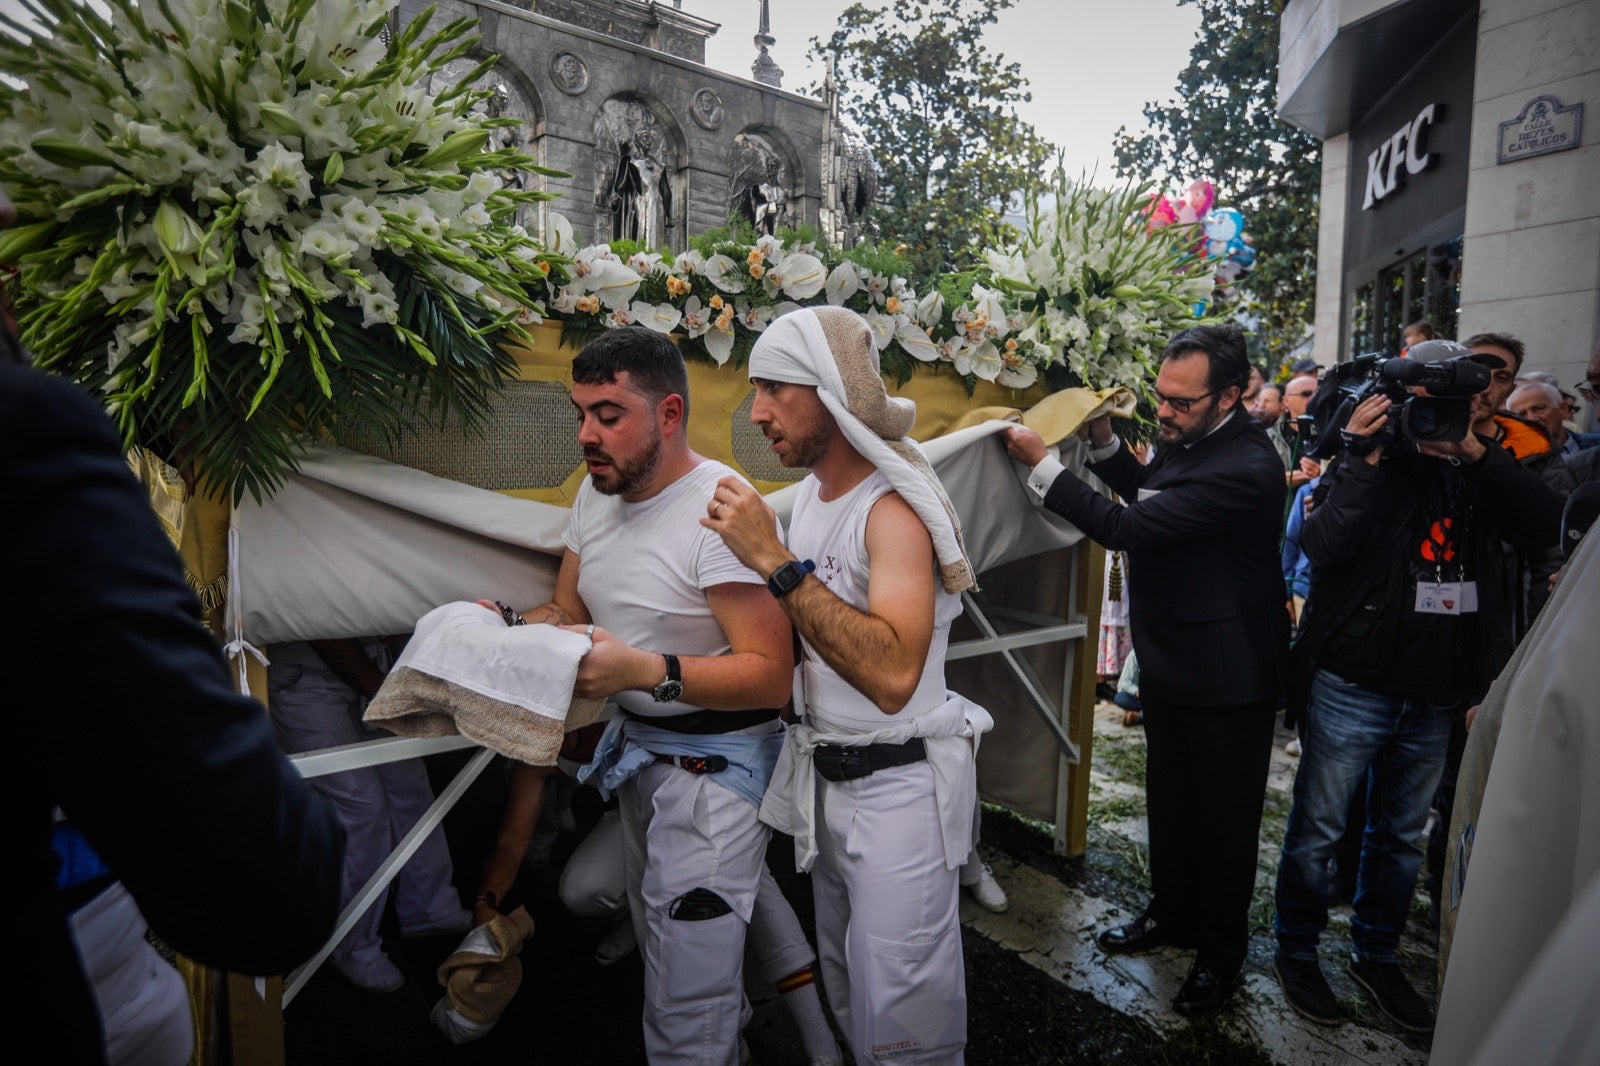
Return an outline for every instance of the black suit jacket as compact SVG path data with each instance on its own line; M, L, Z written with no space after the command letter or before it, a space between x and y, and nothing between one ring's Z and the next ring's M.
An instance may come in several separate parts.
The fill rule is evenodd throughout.
M8 757L5 845L16 900L7 911L7 941L29 984L24 1013L50 1040L56 1061L95 1062L103 1057L98 1016L75 953L49 842L54 809L59 805L126 886L160 938L191 959L237 972L279 975L306 959L331 933L339 908L344 832L333 808L280 755L262 705L233 693L217 642L203 625L178 559L127 464L112 424L94 401L73 383L24 367L0 364L0 576L5 596L0 642Z
M1220 429L1189 447L1165 446L1148 466L1141 466L1126 447L1090 468L1127 502L1116 504L1067 471L1055 479L1043 502L1107 548L1127 552L1130 628L1141 671L1141 695L1161 703L1213 707L1281 700L1286 673L1289 627L1279 548L1285 489L1283 466L1265 431L1238 410Z

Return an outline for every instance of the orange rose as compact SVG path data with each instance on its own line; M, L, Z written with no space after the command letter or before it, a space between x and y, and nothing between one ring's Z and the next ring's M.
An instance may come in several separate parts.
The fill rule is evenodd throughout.
M600 303L597 296L590 294L579 297L576 303L576 307L580 312L589 313L597 313L600 307Z
M752 263L749 267L749 272L752 277L758 280L762 278L766 272L765 267L757 263Z

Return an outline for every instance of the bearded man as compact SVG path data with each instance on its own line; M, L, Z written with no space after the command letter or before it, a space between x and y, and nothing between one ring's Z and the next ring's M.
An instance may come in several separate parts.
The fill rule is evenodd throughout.
M1195 948L1196 958L1173 1006L1189 1017L1219 1010L1237 985L1248 942L1248 915L1257 864L1259 826L1277 708L1282 707L1289 629L1277 547L1285 494L1284 469L1264 430L1239 405L1249 374L1243 335L1235 325L1192 327L1173 338L1165 351L1153 392L1159 405L1160 447L1152 463L1143 467L1114 435L1108 415L1089 421L1089 467L1128 504L1102 497L1048 453L1038 434L1019 426L1007 430L1007 451L1030 468L1029 484L1050 508L1108 549L1127 552L1132 639L1140 664L1146 738L1151 902L1132 922L1103 931L1096 940L1107 953L1137 952L1164 945Z

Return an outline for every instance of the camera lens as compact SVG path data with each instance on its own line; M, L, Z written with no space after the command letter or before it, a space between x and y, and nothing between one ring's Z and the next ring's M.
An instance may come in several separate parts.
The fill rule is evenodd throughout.
M1437 440L1445 430L1449 421L1447 414L1436 405L1423 403L1414 398L1409 405L1407 428L1416 440Z

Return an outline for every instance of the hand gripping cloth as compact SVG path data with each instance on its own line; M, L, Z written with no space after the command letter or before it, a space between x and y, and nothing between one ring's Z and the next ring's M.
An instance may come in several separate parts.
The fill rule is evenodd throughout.
M364 713L364 720L406 737L464 736L507 757L533 765L554 766L565 733L596 721L605 701L572 697L579 661L592 645L587 636L546 624L507 627L497 613L474 603L458 602L435 608L418 621L412 637Z
M519 956L522 945L534 932L534 922L523 907L518 907L509 915L497 915L487 923L472 930L437 970L437 980L446 993L435 1005L430 1018L446 1037L458 1045L478 1039L487 1034L507 1007L520 986L522 967Z

